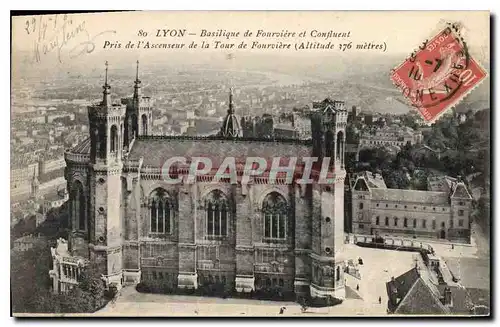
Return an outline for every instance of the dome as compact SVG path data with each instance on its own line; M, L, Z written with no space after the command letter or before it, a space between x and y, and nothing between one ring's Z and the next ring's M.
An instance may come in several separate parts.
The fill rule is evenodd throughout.
M233 106L232 97L232 88L230 88L229 99L229 108L227 112L227 115L224 120L222 126L221 131L221 135L225 137L239 137L243 136L242 131L241 124L239 116L235 115Z
M224 120L221 131L222 136L231 137L241 137L242 135L242 131L239 117L237 115L228 113L228 114Z

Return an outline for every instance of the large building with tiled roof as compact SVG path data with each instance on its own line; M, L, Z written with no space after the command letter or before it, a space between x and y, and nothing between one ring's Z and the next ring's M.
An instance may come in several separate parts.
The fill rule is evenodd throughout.
M414 267L405 273L397 277L386 283L388 298L388 312L396 314L416 314L438 315L449 314L450 310L448 306L451 302L450 294L448 288L444 288L441 294L437 286L428 279L421 275L418 267Z
M382 146L391 147L397 147L401 148L407 144L417 144L422 142L423 138L421 131L416 131L411 128L406 126L403 127L397 126L386 127L370 131L366 131L361 134L359 141L359 149L368 148L373 148Z
M359 234L398 235L425 237L465 241L470 242L470 233L472 205L472 197L463 181L443 176L443 183L432 184L431 191L396 189L387 188L381 175L366 172L358 175L351 179L352 231Z
M439 266L431 268L424 266L416 266L396 278L392 277L390 281L386 283L386 287L388 298L387 308L389 313L401 315L488 315L490 310L490 293L488 289L468 288L453 282L438 282L433 280L432 275L438 271L442 271Z
M136 77L133 97L117 103L112 102L107 69L102 102L89 107L89 138L64 154L67 166L65 174L71 207L69 253L96 261L107 283L143 283L151 287L191 289L216 284L229 291L248 292L269 288L300 294L308 293L315 297L344 297L343 261L336 256L343 244L344 187L345 171L344 165L345 131L347 116L344 103L327 99L317 104L311 118L312 140L260 139L242 137L240 123L230 97L228 113L218 134L212 137L173 137L151 135L152 113L151 100L141 95L141 81ZM266 175L252 176L245 182L240 178L246 157L260 157L269 162L276 157L331 157L330 167L334 177L328 185L316 183L306 185L297 183L271 183ZM171 166L168 173L178 177L185 174L194 157L212 158L212 169L217 168L225 157L235 157L238 183L230 183L225 180L213 183L200 176L195 183L170 183L166 180L162 168L166 160L182 156L187 161Z

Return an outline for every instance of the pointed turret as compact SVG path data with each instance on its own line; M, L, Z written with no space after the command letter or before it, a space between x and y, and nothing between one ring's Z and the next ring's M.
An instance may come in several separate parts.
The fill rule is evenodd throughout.
M105 69L105 83L103 86L104 91L103 92L103 100L102 105L106 107L111 105L111 98L110 91L111 87L108 83L108 63L106 60L105 64L106 68Z
M139 78L139 62L137 59L136 66L136 78L134 82L134 93L133 97L135 101L139 101L139 100L141 96L141 81Z
M230 87L229 96L229 106L226 117L223 123L220 134L225 137L234 138L242 136L242 131L240 122L239 118L235 114L233 102L233 91Z
M234 115L233 100L233 95L232 88L230 88L229 91L229 103L228 114L232 115L233 113Z

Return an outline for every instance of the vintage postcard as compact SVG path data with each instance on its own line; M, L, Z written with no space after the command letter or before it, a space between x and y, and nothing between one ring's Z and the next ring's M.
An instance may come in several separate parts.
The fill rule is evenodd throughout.
M490 236L490 13L486 11L352 12L145 11L141 12L63 13L12 16L10 201L11 205L11 310L13 316L124 316L355 317L445 316L484 317L491 315Z

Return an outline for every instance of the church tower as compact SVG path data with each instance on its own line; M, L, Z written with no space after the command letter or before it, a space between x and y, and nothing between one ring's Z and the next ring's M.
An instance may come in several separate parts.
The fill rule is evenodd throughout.
M97 263L99 271L106 279L107 283L121 283L122 268L121 231L121 211L122 187L121 174L123 166L123 140L126 109L126 105L113 103L111 99L111 87L108 82L108 64L106 61L105 79L102 102L88 107L90 139L89 209L88 213L90 218L89 241L90 259Z
M344 269L344 260L341 254L344 241L344 182L346 175L344 159L345 145L345 130L347 122L347 112L344 102L327 99L319 103L314 103L311 118L311 125L313 141L313 156L318 157L321 163L325 160L330 160L330 168L327 182L320 182L312 185L312 228L311 281L310 292L313 297L323 297L332 296L338 298L345 298Z
M126 151L129 151L133 141L138 136L152 135L152 119L153 121L152 113L153 109L150 97L143 97L141 89L141 81L139 78L139 60L136 63L136 78L134 82L134 90L133 97L121 102L127 104L125 129L124 142L123 146Z
M345 103L341 101L335 101L328 98L321 102L313 104L313 112L311 118L311 123L313 143L313 155L321 158L330 157L330 164L337 169L345 169L345 146L347 118L347 111L345 107Z
M226 117L222 125L220 135L224 137L231 138L243 137L243 132L241 127L241 123L239 117L235 113L233 102L233 91L230 87L229 96L229 106Z

